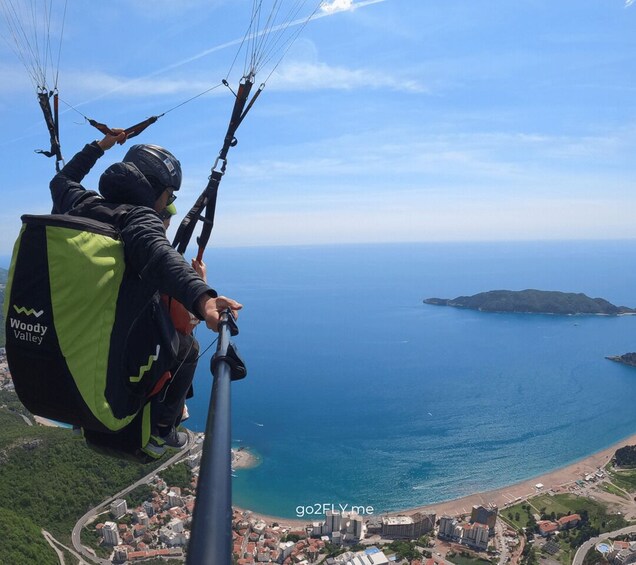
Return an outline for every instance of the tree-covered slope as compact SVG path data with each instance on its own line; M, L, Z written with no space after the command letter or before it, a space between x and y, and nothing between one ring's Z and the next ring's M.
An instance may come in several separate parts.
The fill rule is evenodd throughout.
M0 562L8 564L19 564L58 565L59 561L54 551L45 540L39 527L16 511L0 507L0 524L3 534L0 538Z
M625 446L617 450L615 454L615 465L618 467L627 467L636 468L636 444L631 446Z
M68 429L37 426L27 426L21 416L4 407L0 407L0 524L3 534L0 538L0 557L10 550L27 554L30 544L44 542L40 529L48 531L63 543L70 544L70 534L75 523L86 511L151 471L152 467L100 455L87 448L83 440L75 436ZM0 406L17 406L14 393L0 391ZM40 561L18 560L13 563L49 563L44 559Z

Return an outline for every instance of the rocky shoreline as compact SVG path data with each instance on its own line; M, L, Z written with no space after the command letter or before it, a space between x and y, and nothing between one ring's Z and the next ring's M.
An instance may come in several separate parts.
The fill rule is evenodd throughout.
M608 356L605 357L606 359L626 365L636 367L636 352L629 352L631 353L626 353L622 355Z

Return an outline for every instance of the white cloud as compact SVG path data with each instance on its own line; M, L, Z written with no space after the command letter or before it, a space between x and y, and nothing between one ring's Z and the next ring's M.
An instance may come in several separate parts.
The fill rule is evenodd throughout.
M320 7L323 12L330 13L341 11L349 10L353 9L353 0L333 0L330 2L323 2Z
M387 1L385 0L365 0L357 2L353 2L353 0L332 0L323 2L320 7L322 14L316 17L325 16L344 11L352 11L358 8Z

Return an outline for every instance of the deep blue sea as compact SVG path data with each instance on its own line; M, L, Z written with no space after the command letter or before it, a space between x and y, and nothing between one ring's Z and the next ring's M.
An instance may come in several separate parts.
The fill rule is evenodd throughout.
M604 359L605 355L636 351L636 317L562 316L484 313L422 304L426 297L448 298L496 289L535 289L581 292L622 305L636 306L636 241L610 242L419 244L233 249L210 250L207 259L210 283L223 293L245 303L239 321L241 332L235 340L248 366L249 377L233 384L233 439L258 453L262 464L235 477L233 503L271 515L295 517L297 507L324 503L372 506L376 513L427 504L505 485L566 465L636 432L636 370ZM204 431L211 384L209 365L210 350L201 361L196 378L196 396L189 401L191 429ZM210 333L200 328L197 335L203 347L211 342Z

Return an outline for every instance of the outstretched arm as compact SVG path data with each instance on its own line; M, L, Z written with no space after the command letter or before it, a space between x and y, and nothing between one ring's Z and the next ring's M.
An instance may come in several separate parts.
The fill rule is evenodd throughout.
M72 158L52 180L50 186L53 203L53 213L66 213L79 204L89 194L80 183L102 155L116 143L125 143L126 135L122 129L113 130L117 135L107 135L101 140L88 144Z

